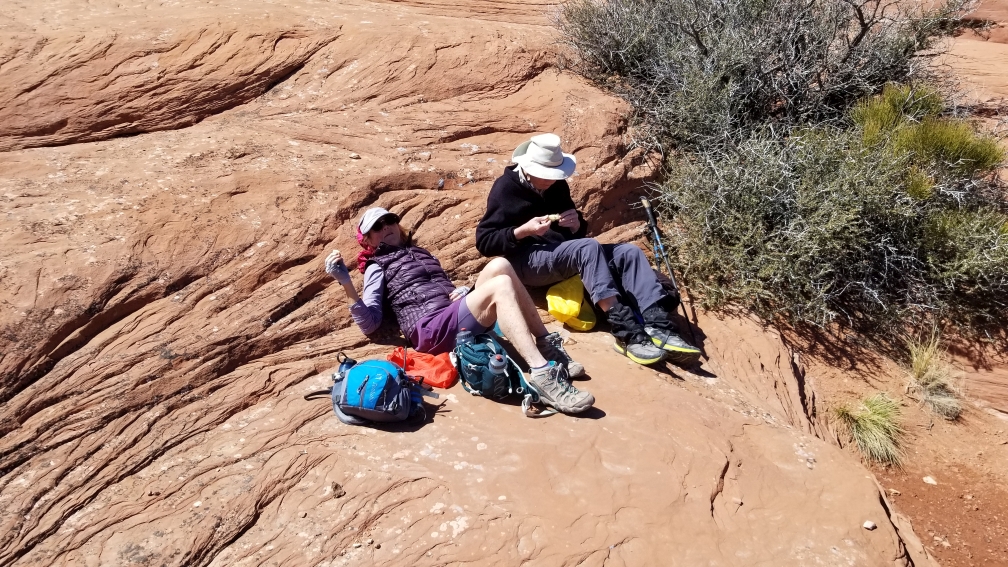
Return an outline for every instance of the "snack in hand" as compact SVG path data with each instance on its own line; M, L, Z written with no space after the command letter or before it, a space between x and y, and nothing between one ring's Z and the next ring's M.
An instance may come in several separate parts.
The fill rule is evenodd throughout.
M547 215L547 217L551 222L555 222L560 220L562 215L558 214L549 214L551 215Z

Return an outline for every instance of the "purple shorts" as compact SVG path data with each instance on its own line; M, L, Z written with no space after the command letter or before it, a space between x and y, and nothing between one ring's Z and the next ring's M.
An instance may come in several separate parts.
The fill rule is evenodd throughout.
M440 310L424 317L419 320L410 338L418 351L435 355L450 351L454 348L456 336L459 330L464 328L470 331L475 335L486 332L487 328L481 325L471 313L463 297Z

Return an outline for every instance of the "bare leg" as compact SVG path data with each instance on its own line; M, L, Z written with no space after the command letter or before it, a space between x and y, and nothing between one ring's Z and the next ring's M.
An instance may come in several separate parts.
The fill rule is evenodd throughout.
M616 304L618 300L618 296L614 296L602 299L597 304L604 312L608 312L610 308L611 308Z
M520 294L528 295L522 285L520 293L516 289L512 280L507 275L497 275L485 280L481 274L475 289L465 297L466 304L470 312L481 325L490 327L499 322L501 329L520 354L533 368L545 365L547 362L538 349L533 338L533 333L523 314L519 298ZM533 306L534 320L545 334L545 329Z
M510 262L503 258L495 258L488 263L480 273L475 285L477 289L487 281L498 276L506 276L511 280L521 313L532 335L538 338L548 334L548 330L544 326L533 301L524 285L519 280Z

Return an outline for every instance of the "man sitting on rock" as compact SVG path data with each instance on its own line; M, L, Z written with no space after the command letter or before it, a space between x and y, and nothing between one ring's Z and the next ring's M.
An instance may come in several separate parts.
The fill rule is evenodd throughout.
M592 300L606 315L616 341L614 349L640 364L658 363L667 355L672 361L681 364L691 364L699 359L700 350L681 339L662 304L667 295L642 250L634 244L601 244L593 238L585 238L588 228L583 216L573 204L567 179L575 172L576 157L562 152L559 137L554 134L541 134L519 145L512 155L513 162L495 182L489 194L486 211L476 230L476 246L483 256L503 256L510 261L519 279L527 286L549 286L576 275L580 276ZM634 306L643 315L643 325L636 318Z
M325 270L341 284L351 302L350 311L352 318L364 334L369 335L380 327L387 305L395 317L403 334L416 350L436 355L451 350L461 328L476 334L485 332L497 323L518 352L531 367L527 382L544 403L563 413L580 413L593 405L594 399L590 393L578 390L569 382L568 369L584 369L563 350L561 336L546 329L527 290L517 279L511 264L501 259L489 262L480 273L472 291L454 286L436 258L426 249L413 245L409 236L400 226L398 216L381 207L373 207L364 212L358 224L357 239L362 248L356 262L364 277L363 292L359 296L339 251L333 251L326 259Z

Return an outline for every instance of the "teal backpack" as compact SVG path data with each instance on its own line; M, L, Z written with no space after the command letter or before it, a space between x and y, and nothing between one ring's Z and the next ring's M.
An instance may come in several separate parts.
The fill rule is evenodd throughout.
M453 352L454 358L463 387L470 394L500 401L515 395L522 396L522 412L528 417L543 417L554 414L556 410L548 409L530 413L533 404L539 403L539 394L526 383L524 373L490 333L477 334L470 340L458 343ZM499 355L504 361L503 371L491 369L490 360Z

